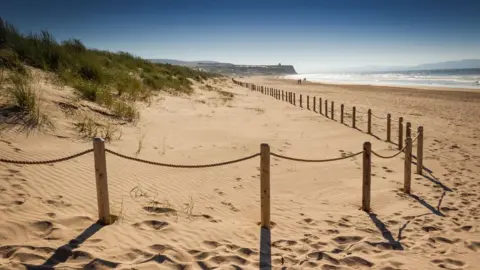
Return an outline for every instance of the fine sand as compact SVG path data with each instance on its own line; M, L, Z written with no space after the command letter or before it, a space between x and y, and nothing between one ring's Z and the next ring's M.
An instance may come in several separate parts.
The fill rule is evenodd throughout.
M372 158L372 214L361 211L362 156L326 163L304 163L271 158L271 217L273 226L270 232L260 229L260 158L220 167L196 169L162 167L125 160L107 153L107 166L111 213L118 217L113 225L102 226L95 223L98 218L93 153L61 163L41 165L15 165L0 163L0 269L22 269L43 266L64 269L214 269L271 269L307 269L476 269L480 263L479 209L480 205L480 94L471 92L427 90L387 87L324 85L257 77L238 80L295 92L304 96L309 95L335 101L337 122L318 114L241 87L228 80L209 84L234 94L233 99L199 85L192 96L159 95L148 105L140 105L141 119L136 125L122 124L119 139L106 144L107 148L132 157L173 164L207 164L240 158L259 152L261 143L269 143L272 152L293 157L312 159L336 158L361 151L364 141L371 141L373 150L383 154L394 154L396 146L385 141L386 120L373 118L373 132L378 138L365 134L366 116L359 112L357 122L360 131L349 127L351 107L356 105L359 111L370 109L381 118L392 113L392 138L396 143L397 121L400 116L411 122L414 130L421 124L425 130L425 176L412 174L412 196L402 193L404 162L402 155L392 159ZM79 139L73 127L75 112L94 105L68 106L73 94L49 84L42 84L44 102L50 106L57 130L26 135L13 129L4 130L0 142L0 158L26 160L41 160L58 158L92 148L92 141ZM339 106L345 103L346 125L339 124Z

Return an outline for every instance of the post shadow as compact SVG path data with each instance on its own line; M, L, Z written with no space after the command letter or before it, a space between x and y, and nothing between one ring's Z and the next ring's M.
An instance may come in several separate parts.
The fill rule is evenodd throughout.
M76 238L72 239L66 244L56 249L54 253L40 266L32 267L28 267L28 269L52 269L60 263L66 262L68 258L72 256L73 250L77 248L88 239L105 226L98 221L94 223L87 228L79 235Z
M444 214L440 212L440 210L435 208L427 202L421 198L416 195L412 194L409 194L410 198L411 197L421 204L426 208L432 212L434 214L438 216L445 217L445 215Z
M453 192L453 190L444 184L434 176L432 170L429 169L424 166L423 165L423 170L427 172L429 175L422 174L421 176L425 178L438 186L439 186L445 191L449 192ZM417 164L413 159L411 163L415 165L416 166ZM413 155L412 156L413 158ZM416 160L416 157L415 158Z
M263 269L270 270L272 269L271 256L271 237L270 230L266 228L261 228L260 235L260 258L259 260L260 264L259 269Z
M372 213L368 213L369 217L379 230L381 232L384 239L387 240L394 250L404 250L404 249L401 243L399 241L401 240L395 240L392 234L388 229L384 223L379 219L378 219L377 215Z

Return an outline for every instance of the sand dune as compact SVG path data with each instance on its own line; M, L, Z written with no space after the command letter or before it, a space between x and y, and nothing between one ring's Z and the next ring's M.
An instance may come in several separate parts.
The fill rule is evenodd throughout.
M107 154L108 179L112 214L119 217L112 226L97 225L97 206L92 153L61 163L31 166L0 163L0 171L3 179L0 183L0 269L22 269L38 266L78 269L116 268L121 269L258 269L345 269L475 269L479 262L480 240L479 226L480 156L479 144L480 94L456 92L448 94L422 90L318 85L309 84L297 85L293 82L266 78L241 78L246 81L335 101L336 105L356 106L361 110L371 109L380 116L392 113L392 120L402 116L416 127L423 124L425 131L425 165L430 171L423 176L413 174L412 196L403 194L403 158L387 159L372 158L372 214L361 211L362 156L328 163L302 163L275 158L271 159L271 216L273 224L271 231L260 229L259 158L220 167L196 169L160 167L131 161ZM373 149L384 154L395 154L395 146L386 142L384 119L374 119L373 132L379 139L309 111L235 85L229 81L215 85L235 95L230 100L216 92L198 88L192 96L159 95L150 106L142 105L140 122L136 125L123 125L120 139L106 144L108 148L123 154L149 160L177 164L203 164L235 159L259 152L261 143L269 143L272 152L300 158L334 158L361 151L364 141L371 141ZM0 143L1 158L41 160L61 157L91 148L92 141L79 139L71 128L43 134L20 135L13 130L3 132ZM60 113L55 117L60 126L69 127L69 117ZM357 125L364 130L366 118L359 114Z

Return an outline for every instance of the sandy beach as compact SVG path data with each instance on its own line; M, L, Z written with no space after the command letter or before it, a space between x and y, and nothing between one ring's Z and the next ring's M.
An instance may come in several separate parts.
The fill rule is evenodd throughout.
M478 269L480 246L480 124L480 92L390 87L315 84L263 77L235 79L301 94L334 101L337 113L335 121L313 112L236 85L230 79L210 81L214 91L197 83L192 96L159 94L148 104L140 104L140 121L135 125L119 125L115 139L105 145L108 149L129 156L163 163L192 165L221 162L245 157L260 152L260 143L269 143L272 152L293 157L313 159L336 158L361 151L364 142L369 141L376 152L394 155L397 146L385 141L386 120L373 118L373 136L365 133L366 116L359 112L357 116L358 131L350 127L351 120L347 115L343 126L338 119L339 106L343 103L349 116L353 105L360 111L372 110L380 118L392 113L392 134L396 134L398 117L412 123L414 134L420 125L425 129L424 165L427 169L423 175L412 174L412 195L403 194L404 162L402 155L392 159L372 158L371 213L361 212L362 156L326 163L302 163L271 157L271 218L273 226L269 232L260 228L260 159L256 157L243 162L212 168L175 168L151 165L124 159L107 153L107 167L111 213L118 217L112 225L104 226L96 223L98 218L93 153L60 163L40 165L23 165L0 163L0 269L34 269L38 267L66 269L338 269ZM0 157L15 160L45 160L59 158L92 148L92 140L79 138L73 127L75 115L89 107L60 105L72 103L72 92L44 82L42 87L44 104L49 107L58 129L44 133L23 134L14 129L3 130L0 143ZM229 97L219 91L233 93Z

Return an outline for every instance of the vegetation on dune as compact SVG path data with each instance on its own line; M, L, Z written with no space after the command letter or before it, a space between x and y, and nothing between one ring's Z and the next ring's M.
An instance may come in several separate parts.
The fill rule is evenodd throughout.
M80 40L72 39L58 43L48 31L37 33L22 34L13 26L0 18L0 69L6 69L22 74L26 73L25 65L52 72L58 75L62 82L75 88L79 96L83 99L98 103L110 109L117 117L131 122L139 116L133 104L136 101L148 101L150 96L157 91L169 91L175 93L192 93L192 84L191 80L202 81L217 75L215 75L185 67L153 63L124 52L115 53L87 48Z
M53 130L54 126L50 119L40 106L40 99L39 95L31 81L31 79L28 74L14 73L14 75L8 77L8 85L2 89L6 90L6 95L13 107L8 108L5 115L9 117L12 123L19 123L26 130L30 130L34 128L49 128ZM3 87L3 74L0 82Z

